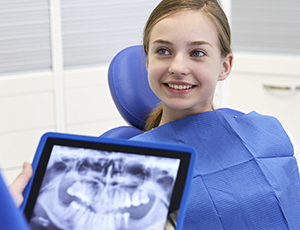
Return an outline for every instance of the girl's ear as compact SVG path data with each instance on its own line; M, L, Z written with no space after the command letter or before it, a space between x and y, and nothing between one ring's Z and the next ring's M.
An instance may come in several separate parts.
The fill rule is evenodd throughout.
M146 68L148 72L149 63L149 59L147 54L146 59Z
M228 54L227 55L227 56L223 58L222 70L218 80L221 81L225 80L229 75L231 73L233 60L233 55L234 54L230 53Z

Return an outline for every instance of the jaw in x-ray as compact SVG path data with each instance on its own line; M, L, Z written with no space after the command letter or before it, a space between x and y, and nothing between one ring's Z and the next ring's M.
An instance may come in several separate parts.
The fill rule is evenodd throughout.
M33 215L30 221L30 225L33 230L50 229L62 229L66 230L73 229L123 230L158 229L163 229L166 222L170 200L179 165L179 160L175 159L136 155L137 154L128 154L58 146L54 146L47 169L33 213Z

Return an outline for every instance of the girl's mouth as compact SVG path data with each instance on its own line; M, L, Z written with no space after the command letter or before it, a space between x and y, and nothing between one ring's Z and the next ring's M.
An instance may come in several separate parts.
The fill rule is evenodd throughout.
M177 90L187 90L192 88L196 86L192 85L188 85L176 84L172 84L166 83L164 84L170 88Z

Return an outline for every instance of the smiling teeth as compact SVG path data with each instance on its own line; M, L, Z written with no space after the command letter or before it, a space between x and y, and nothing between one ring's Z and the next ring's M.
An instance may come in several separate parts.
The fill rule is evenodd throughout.
M184 90L192 88L192 85L182 85L168 84L169 87L177 90Z

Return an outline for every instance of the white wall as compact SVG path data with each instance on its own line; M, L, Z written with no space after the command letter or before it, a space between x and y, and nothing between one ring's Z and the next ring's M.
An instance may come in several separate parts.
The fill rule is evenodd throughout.
M5 76L0 77L0 108L4 108L0 111L0 160L3 174L6 180L10 183L20 170L21 166L24 161L32 161L39 139L43 133L51 131L58 131L57 126L57 120L55 93L53 79L53 73L49 72L43 73L35 73ZM98 136L102 133L114 127L125 124L116 109L112 101L109 91L107 81L107 73L108 65L99 67L68 70L63 72L63 94L64 116L63 120L64 126L64 132L78 134Z

